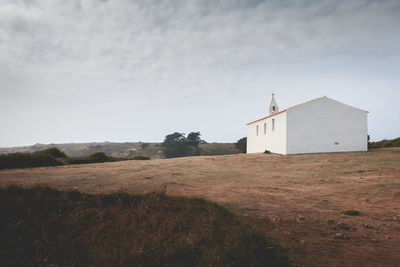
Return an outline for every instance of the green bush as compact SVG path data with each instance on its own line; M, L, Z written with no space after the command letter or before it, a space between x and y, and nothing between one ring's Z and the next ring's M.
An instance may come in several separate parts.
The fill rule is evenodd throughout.
M67 157L65 153L57 148L56 147L52 147L52 148L47 149L34 152L33 154L47 155L52 156L56 158L65 158Z
M93 161L91 162L99 162L99 163L108 161L111 159L103 152L98 152L94 153L90 155L89 154L89 159Z
M354 216L356 216L360 214L360 212L356 210L348 210L344 211L344 214Z
M111 157L109 157L103 152L97 152L85 157L76 157L66 158L65 161L66 163L71 164L82 164L97 163L101 163L113 161L118 160Z
M40 151L32 153L18 153L0 154L0 169L5 169L22 168L33 167L54 166L65 165L62 161L53 155L53 153L56 154L55 150L43 150L45 151Z
M31 153L18 153L0 154L0 169L24 168L29 167L57 166L68 164L77 164L98 163L122 160L117 158L109 157L103 152L98 152L94 153L89 156L85 157L67 157L65 153L56 148L49 148L49 149L38 151Z
M267 241L263 234L244 224L230 212L214 203L197 198L174 197L159 193L152 193L144 195L129 195L124 193L108 194L84 194L77 191L64 192L46 187L27 189L14 186L0 190L0 227L1 231L0 246L0 266L287 266L286 260L277 254L276 246Z
M272 153L268 150L266 150L262 153L266 154L270 154Z
M86 164L93 163L93 162L90 158L86 157L71 157L66 159L65 158L65 162L68 164Z
M150 160L150 158L145 156L137 156L133 157L133 160Z
M394 147L400 147L400 137L395 139L390 140L386 140L386 139L376 142L369 142L368 144L368 148L371 149L383 148Z
M235 143L235 147L241 151L242 153L246 153L247 151L247 137L244 137L240 139Z

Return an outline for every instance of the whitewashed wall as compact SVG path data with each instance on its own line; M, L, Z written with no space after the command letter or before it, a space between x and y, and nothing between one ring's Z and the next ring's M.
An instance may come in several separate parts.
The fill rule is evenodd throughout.
M286 112L282 112L251 124L247 126L248 133L247 134L247 153L259 153L268 150L274 153L286 154ZM275 128L272 132L272 122L273 118L275 121ZM259 127L258 137L256 131L256 130L257 124ZM264 135L264 123L266 123L266 132Z
M286 111L287 115L287 154L311 153L326 152L359 151L367 151L367 112L344 104L328 98L323 97L295 107L291 108Z

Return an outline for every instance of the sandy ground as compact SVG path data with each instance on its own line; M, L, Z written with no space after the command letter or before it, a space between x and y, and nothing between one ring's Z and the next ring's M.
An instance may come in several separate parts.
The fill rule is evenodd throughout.
M144 161L129 161L108 163L11 170L0 170L0 186L11 184L20 184L26 186L37 184L48 185L61 189L75 188L85 192L111 192L115 191L144 192L151 190L163 190L172 195L199 196L215 201L232 210L246 221L264 231L286 249L288 254L296 265L319 266L400 266L400 148L392 148L368 152L301 155L288 156L256 154L246 155L210 156ZM344 215L345 210L358 210L361 214L357 216Z

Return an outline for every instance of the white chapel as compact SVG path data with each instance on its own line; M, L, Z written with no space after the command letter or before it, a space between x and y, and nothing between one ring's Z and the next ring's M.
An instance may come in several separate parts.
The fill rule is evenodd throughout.
M269 109L269 114L265 117L247 124L247 153L261 153L267 150L273 153L284 154L323 153L330 152L363 151L367 151L367 111L347 105L324 96L280 111L273 93Z

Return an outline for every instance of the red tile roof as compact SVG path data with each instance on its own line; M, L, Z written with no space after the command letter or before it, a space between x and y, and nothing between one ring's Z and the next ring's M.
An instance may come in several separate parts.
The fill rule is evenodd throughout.
M247 125L253 124L254 123L265 119L276 115L281 113L286 112L287 109L284 110L279 112L278 112L263 118L257 120L246 124Z

